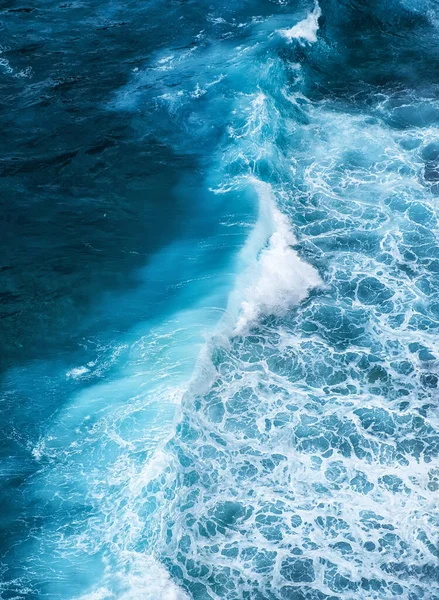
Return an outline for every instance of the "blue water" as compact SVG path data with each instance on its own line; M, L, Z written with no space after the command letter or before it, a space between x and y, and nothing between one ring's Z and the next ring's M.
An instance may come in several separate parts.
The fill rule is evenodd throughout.
M439 600L439 6L435 0L354 0L217 2L164 0L130 3L102 0L24 4L13 0L1 7L0 85L2 225L1 295L0 597L5 599L134 600L336 600Z

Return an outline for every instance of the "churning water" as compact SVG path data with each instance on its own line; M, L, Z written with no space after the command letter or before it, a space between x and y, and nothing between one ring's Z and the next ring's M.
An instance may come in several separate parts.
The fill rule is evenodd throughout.
M93 2L10 4L2 10L1 91L3 137L1 165L5 247L2 259L2 485L1 597L94 600L338 600L439 599L439 7L436 0L355 0L214 2L165 0Z

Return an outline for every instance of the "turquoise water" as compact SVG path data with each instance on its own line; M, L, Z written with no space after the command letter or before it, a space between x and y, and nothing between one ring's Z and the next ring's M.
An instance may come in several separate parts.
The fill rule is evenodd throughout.
M439 599L439 442L438 391L439 293L438 190L439 174L438 7L432 2L230 2L226 4L159 1L140 4L105 2L12 6L3 13L5 40L0 60L4 132L1 159L5 241L2 274L2 438L1 593L4 598L164 600L268 600Z

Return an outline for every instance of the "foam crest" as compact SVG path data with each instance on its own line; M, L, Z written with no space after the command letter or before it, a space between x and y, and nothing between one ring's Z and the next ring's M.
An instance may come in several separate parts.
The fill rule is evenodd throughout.
M266 229L269 233L266 242L257 256L255 265L244 275L244 279L252 281L243 292L244 298L241 303L240 312L234 333L243 334L264 315L272 315L281 316L286 313L289 308L305 299L311 289L321 285L322 281L315 268L303 261L292 247L297 241L291 229L287 217L277 207L271 185L258 180L252 180L259 196L260 210L260 220L265 221Z
M318 2L316 2L314 9L307 17L289 29L282 29L277 32L284 37L290 42L292 42L294 38L300 42L306 41L304 42L315 43L317 40L317 33L319 29L319 25L318 21L322 13Z

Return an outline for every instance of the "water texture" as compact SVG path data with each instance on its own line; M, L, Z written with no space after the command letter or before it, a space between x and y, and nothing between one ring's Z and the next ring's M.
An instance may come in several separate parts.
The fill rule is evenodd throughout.
M435 0L354 0L213 2L165 0L131 3L100 1L59 3L50 1L28 5L10 1L1 8L0 89L1 93L2 281L0 597L5 599L146 600L439 600L439 6Z

